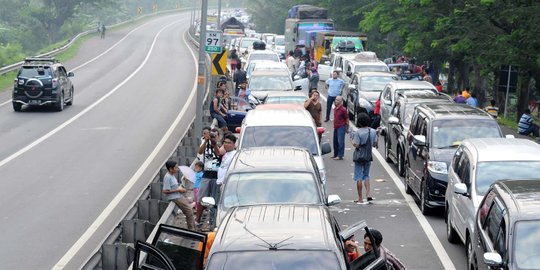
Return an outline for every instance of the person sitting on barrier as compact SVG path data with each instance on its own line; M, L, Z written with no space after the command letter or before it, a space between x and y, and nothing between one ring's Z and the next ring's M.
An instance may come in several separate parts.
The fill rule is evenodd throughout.
M183 186L179 185L178 181L175 175L177 174L179 170L177 162L172 160L168 160L165 164L167 171L163 179L163 184L162 191L165 195L166 199L175 203L180 209L186 217L187 227L190 231L195 229L195 224L193 211L187 198L183 195L187 190Z
M210 111L211 117L217 120L218 122L218 127L225 131L227 130L227 122L225 121L226 115L226 111L223 111L223 107L221 106L224 93L224 90L220 88L219 87L216 91L215 97L213 99L210 105Z

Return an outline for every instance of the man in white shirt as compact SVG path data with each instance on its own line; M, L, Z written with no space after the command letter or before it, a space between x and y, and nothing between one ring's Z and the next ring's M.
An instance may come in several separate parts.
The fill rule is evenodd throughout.
M224 152L222 154L222 158L220 166L218 170L218 173L217 184L222 187L225 180L225 177L232 160L236 152L235 148L236 138L233 134L228 134L224 136L222 149L220 149Z

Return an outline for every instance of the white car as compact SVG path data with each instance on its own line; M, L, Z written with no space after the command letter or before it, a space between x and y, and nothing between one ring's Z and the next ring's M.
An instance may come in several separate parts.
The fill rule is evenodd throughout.
M468 244L476 240L471 238L474 232L477 209L484 196L493 182L503 179L515 180L520 179L536 179L540 174L540 145L532 141L525 139L493 138L486 138L482 139L468 139L463 141L454 155L448 174L448 184L445 196L445 219L447 226L447 238L451 243L459 240L469 248Z
M284 72L290 72L290 71L285 63L265 60L261 60L259 61L251 61L246 67L246 77L249 79L253 71L258 70L272 70L276 71L280 70ZM293 88L296 89L300 88L299 90L306 95L308 94L309 90L309 80L306 78L297 77L293 78Z

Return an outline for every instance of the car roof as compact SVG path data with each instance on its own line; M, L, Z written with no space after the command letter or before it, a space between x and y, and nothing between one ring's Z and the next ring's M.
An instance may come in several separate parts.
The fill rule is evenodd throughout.
M307 96L304 92L298 91L269 91L267 95L267 99L269 97L292 97L290 96L299 97L303 97L307 98Z
M398 98L399 99L406 99L408 103L409 102L414 102L420 100L426 100L430 99L437 100L445 100L454 102L449 97L449 96L441 94L436 93L431 91L406 91L404 92L399 93Z
M416 108L424 112L432 118L466 118L466 120L477 119L487 119L495 121L491 116L482 110L465 104L453 103L428 103L424 104L419 104Z
M499 192L507 207L511 207L519 213L512 218L519 219L539 219L540 211L540 179L529 179L525 180L502 180L495 182L494 186L498 188Z
M462 142L463 145L469 149L479 162L488 161L540 161L540 145L528 139L508 138L475 138L473 139L467 139Z
M436 89L431 83L424 81L415 81L405 80L402 80L398 81L390 82L387 84L391 84L395 90L403 89L429 89L436 90Z
M271 50L256 50L250 53L250 54L254 55L259 54L263 54L276 55L277 53Z
M251 74L250 79L257 76L284 76L291 77L289 76L289 72L288 70L278 69L258 69L260 70L255 69Z
M279 69L288 70L288 68L286 64L282 62L278 62L269 60L253 60L255 64L255 66L254 70L275 69Z
M257 238L257 236L269 243L274 244L278 243L292 236L292 238L282 243L287 244L285 249L291 250L335 250L336 242L331 240L334 238L333 231L330 221L331 216L325 206L307 205L257 205L255 206L240 206L233 209L226 217L219 229L212 247L213 252L234 251L257 251L270 250L263 241Z
M250 110L246 115L244 119L244 125L247 126L315 126L312 118L308 111L303 108L301 109L260 109ZM301 105L287 104L264 104L264 106L275 106L280 105L301 107ZM262 105L258 105L258 107Z
M239 171L309 171L309 172L313 171L313 165L310 152L303 148L295 147L254 147L238 150L236 155L229 168L228 174Z
M375 71L364 71L360 72L353 73L359 77L393 77L400 78L396 74L387 72Z

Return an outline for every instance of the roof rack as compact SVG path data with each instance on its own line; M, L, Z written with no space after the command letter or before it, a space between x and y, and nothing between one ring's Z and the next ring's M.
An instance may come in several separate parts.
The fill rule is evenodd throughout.
M24 61L26 63L39 62L56 63L60 62L53 57L26 57Z

